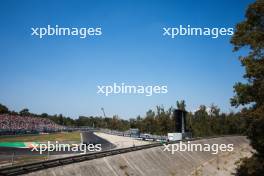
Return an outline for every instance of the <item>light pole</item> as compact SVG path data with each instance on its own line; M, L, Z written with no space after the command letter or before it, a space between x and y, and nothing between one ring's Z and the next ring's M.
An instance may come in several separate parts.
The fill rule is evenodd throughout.
M105 118L106 118L105 112L103 106L101 109Z

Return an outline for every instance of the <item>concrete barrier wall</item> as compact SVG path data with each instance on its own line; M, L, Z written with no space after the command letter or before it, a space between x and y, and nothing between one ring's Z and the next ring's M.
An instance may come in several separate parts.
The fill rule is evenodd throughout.
M220 157L221 159L222 165L226 165L224 174L227 175L235 168L234 165L235 161L244 156L241 152L250 153L249 141L243 136L223 137L196 141L193 143L224 144L234 144L234 152L222 152L217 155L211 154L211 152L176 152L173 154L163 151L164 147L158 147L122 154L73 164L48 169L26 174L30 176L71 176L75 175L82 176L96 176L100 175L113 176L143 175L148 176L187 175L205 175L204 173L211 173L206 175L222 175L223 172L220 173L219 164ZM210 170L207 170L206 164L210 165ZM229 158L226 156L232 156L232 164ZM213 163L217 159L216 165ZM223 160L227 159L227 161Z

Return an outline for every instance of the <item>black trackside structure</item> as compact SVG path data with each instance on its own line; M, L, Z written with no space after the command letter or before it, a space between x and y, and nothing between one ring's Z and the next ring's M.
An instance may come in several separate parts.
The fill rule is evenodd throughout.
M180 133L185 133L186 131L186 118L187 112L182 110L177 109L173 111L173 116L175 127L175 132Z

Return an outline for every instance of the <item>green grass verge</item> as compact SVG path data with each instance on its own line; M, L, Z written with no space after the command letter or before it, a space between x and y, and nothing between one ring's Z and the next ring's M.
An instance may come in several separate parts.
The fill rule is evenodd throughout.
M3 142L36 142L53 141L80 141L80 132L64 132L60 133L42 134L34 135L30 135L12 136L0 136L0 141Z

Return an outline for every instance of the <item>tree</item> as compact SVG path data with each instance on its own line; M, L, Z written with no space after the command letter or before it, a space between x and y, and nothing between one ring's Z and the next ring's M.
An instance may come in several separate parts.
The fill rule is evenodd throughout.
M156 128L155 117L155 112L151 110L150 110L146 112L146 116L144 120L143 119L144 131L148 133L153 133L157 130L161 130ZM159 106L156 107L160 110L157 111L159 111L161 110L157 107Z
M59 114L58 118L59 122L60 125L64 125L64 119L62 114Z
M182 110L184 110L185 112L186 105L184 100L180 100L182 101L177 101L176 103L177 109Z
M0 114L4 114L9 113L9 111L7 107L1 104L0 105Z
M24 116L26 116L30 115L29 109L25 108L23 109L19 112L19 115Z
M120 120L118 116L116 115L114 115L111 122L111 129L114 130L118 130L120 128L120 124L119 120Z
M206 109L208 108L204 105L200 105L199 109L196 111L195 112L195 117L199 119L203 119L209 116L208 115L208 114Z
M48 114L46 113L42 113L40 116L40 117L45 118L49 117L48 116Z
M263 130L264 122L264 0L258 0L249 6L246 12L246 18L242 23L237 24L236 29L234 35L231 40L231 42L234 46L234 51L238 51L242 49L248 50L248 54L239 58L241 62L243 67L245 67L245 72L244 77L247 81L247 83L236 83L234 87L235 95L231 100L231 105L238 107L240 105L244 106L245 105L250 106L244 111L243 115L249 118L251 122L250 122L247 135L250 140L252 146L256 151L254 155L249 159L245 160L241 166L238 170L237 175L260 175L264 173L264 168L259 166L264 162L264 128Z
M220 110L220 108L217 108L219 107L213 104L211 104L209 112L211 116L215 116L215 117L219 116Z

